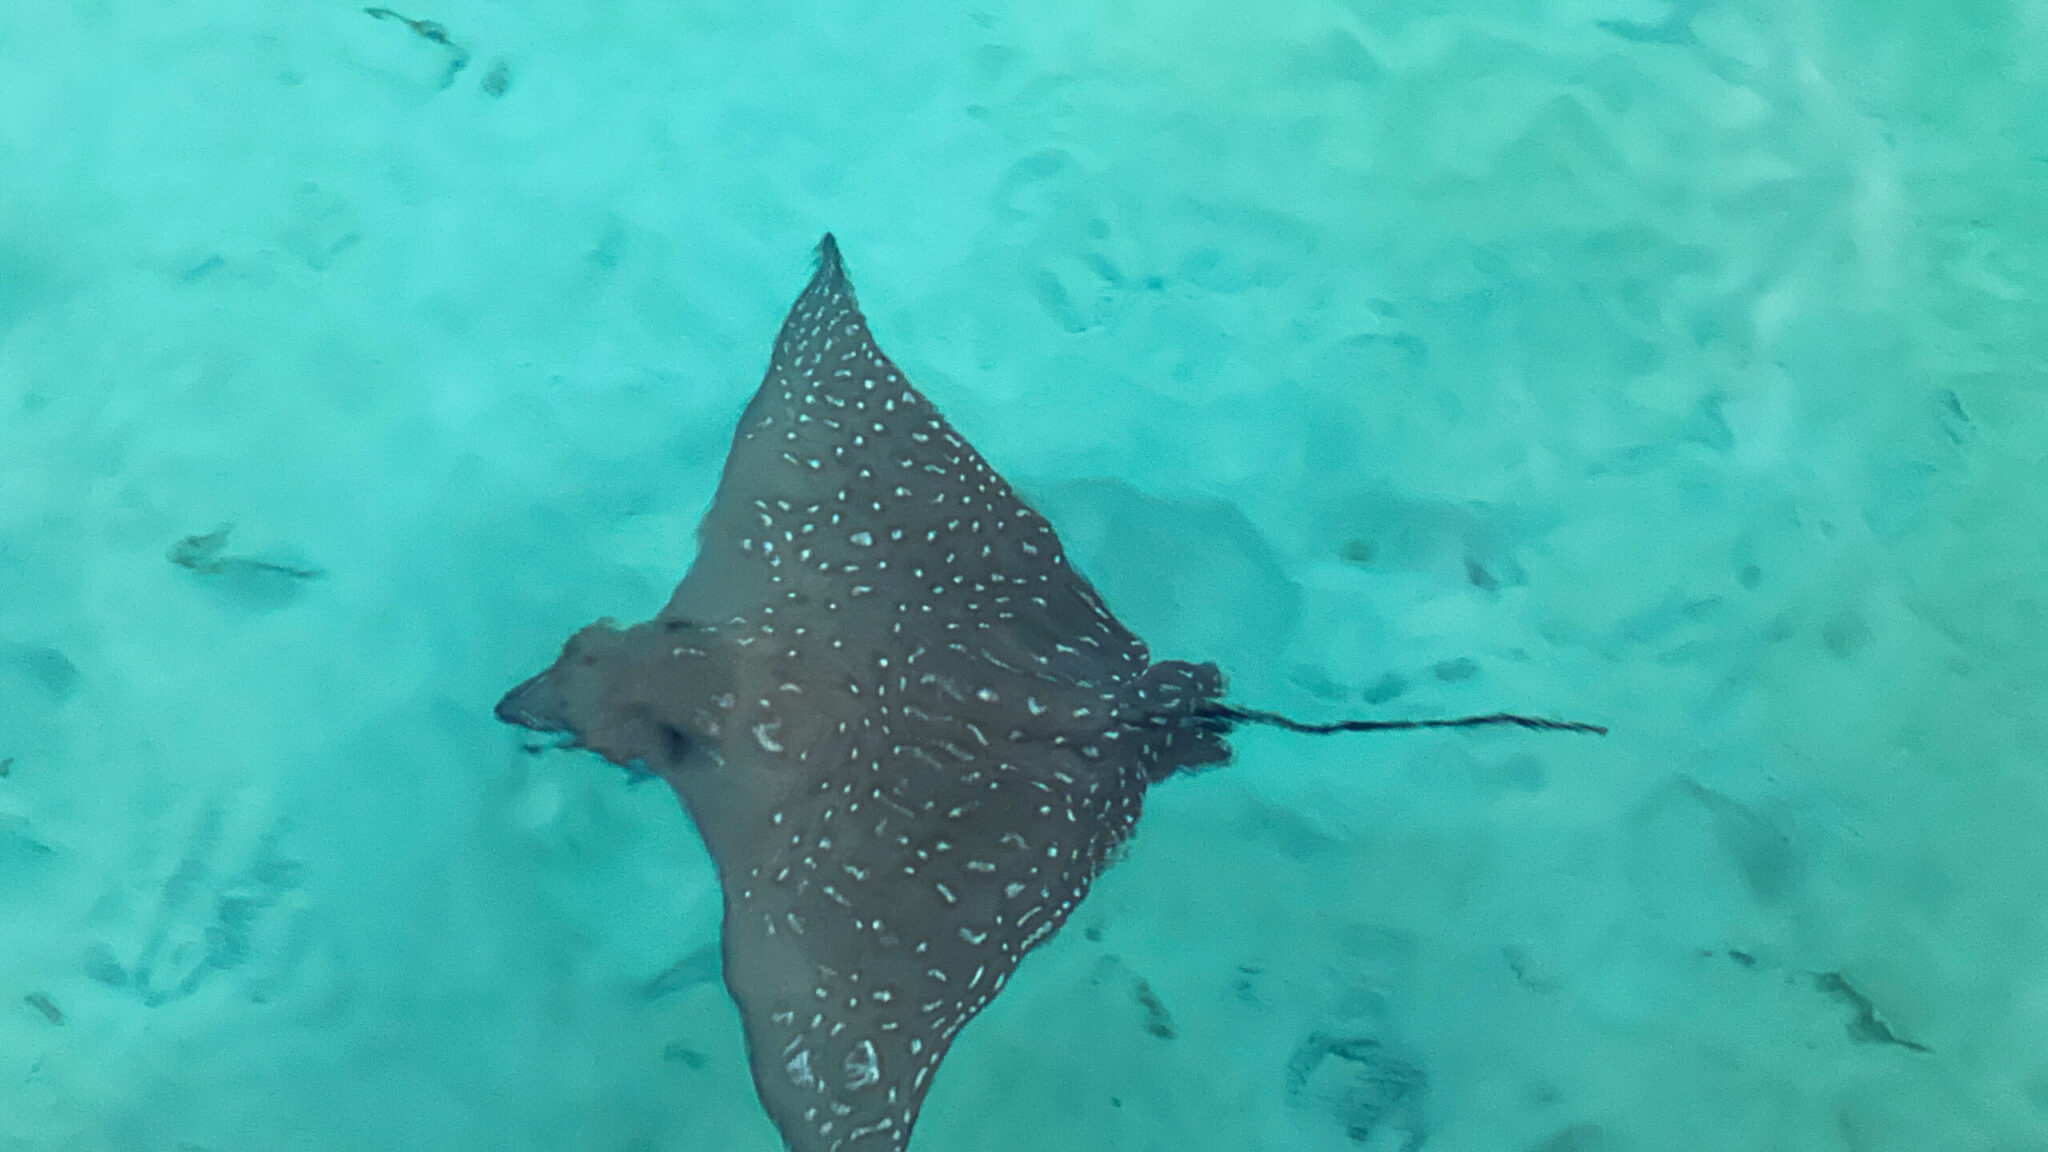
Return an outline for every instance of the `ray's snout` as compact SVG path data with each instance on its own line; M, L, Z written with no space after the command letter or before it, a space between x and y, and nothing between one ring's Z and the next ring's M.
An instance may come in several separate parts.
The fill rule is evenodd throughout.
M567 731L569 727L565 717L566 704L550 672L544 672L525 681L506 694L497 704L495 714L502 722L538 731L551 733Z

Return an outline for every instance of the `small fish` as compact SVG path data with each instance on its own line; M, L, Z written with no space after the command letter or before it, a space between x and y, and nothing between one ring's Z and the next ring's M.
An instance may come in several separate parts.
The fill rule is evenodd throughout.
M173 563L201 575L217 576L244 573L267 573L299 579L316 579L325 574L319 569L310 567L222 554L232 529L232 525L225 525L209 533L191 535L180 539L168 552L168 559Z

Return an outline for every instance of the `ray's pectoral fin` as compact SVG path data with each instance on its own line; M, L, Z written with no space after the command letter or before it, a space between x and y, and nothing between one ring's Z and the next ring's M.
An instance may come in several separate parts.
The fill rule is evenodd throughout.
M728 899L723 936L725 982L740 1010L756 1092L792 1152L895 1152L905 1147L934 1070L949 1041L915 1027L915 1004L892 1002L891 956L825 946L823 952L844 951L821 969L819 943L806 936L835 931L831 924L780 915L781 925Z
M681 619L665 618L620 630L604 619L573 634L552 666L505 694L495 711L501 721L542 732L566 734L575 745L597 752L612 763L665 776L682 791L681 778L717 755L717 743L731 699L731 661L717 632Z

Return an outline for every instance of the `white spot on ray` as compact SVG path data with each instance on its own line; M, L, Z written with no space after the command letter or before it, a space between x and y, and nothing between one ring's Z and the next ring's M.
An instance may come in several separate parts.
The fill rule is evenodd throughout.
M876 1049L871 1040L862 1039L845 1061L843 1066L847 1076L845 1086L848 1091L861 1089L881 1081L880 1063Z

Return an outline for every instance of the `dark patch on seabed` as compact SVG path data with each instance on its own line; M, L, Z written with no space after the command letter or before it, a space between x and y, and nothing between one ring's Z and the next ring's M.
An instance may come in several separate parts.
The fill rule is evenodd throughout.
M27 994L24 998L25 1002L43 1016L50 1024L62 1026L66 1023L66 1016L46 993L38 991Z
M256 956L256 938L274 917L282 901L304 884L304 866L281 852L285 825L279 821L260 839L244 866L224 874L217 870L216 859L221 850L222 814L216 807L201 815L187 840L186 849L160 891L142 943L130 963L123 965L112 947L102 941L89 948L82 964L84 974L100 984L132 992L145 1006L156 1007L189 997L215 978L247 965ZM263 983L251 985L248 998L259 1003L268 998Z
M1286 1093L1291 1104L1324 1112L1341 1124L1347 1137L1355 1143L1412 1152L1426 1144L1429 1129L1422 1108L1427 1094L1428 1076L1420 1065L1393 1051L1381 1038L1361 1035L1338 1035L1317 1032L1308 1036L1296 1049L1286 1071Z
M1172 1017L1165 1004L1154 991L1148 981L1138 977L1134 982L1133 997L1145 1012L1145 1028L1148 1033L1160 1039L1171 1040L1178 1034Z
M26 685L51 704L60 704L70 699L81 683L83 674L76 664L59 649L39 644L0 642L0 668L11 670L15 675L9 678ZM6 680L0 679L0 686L5 686Z

